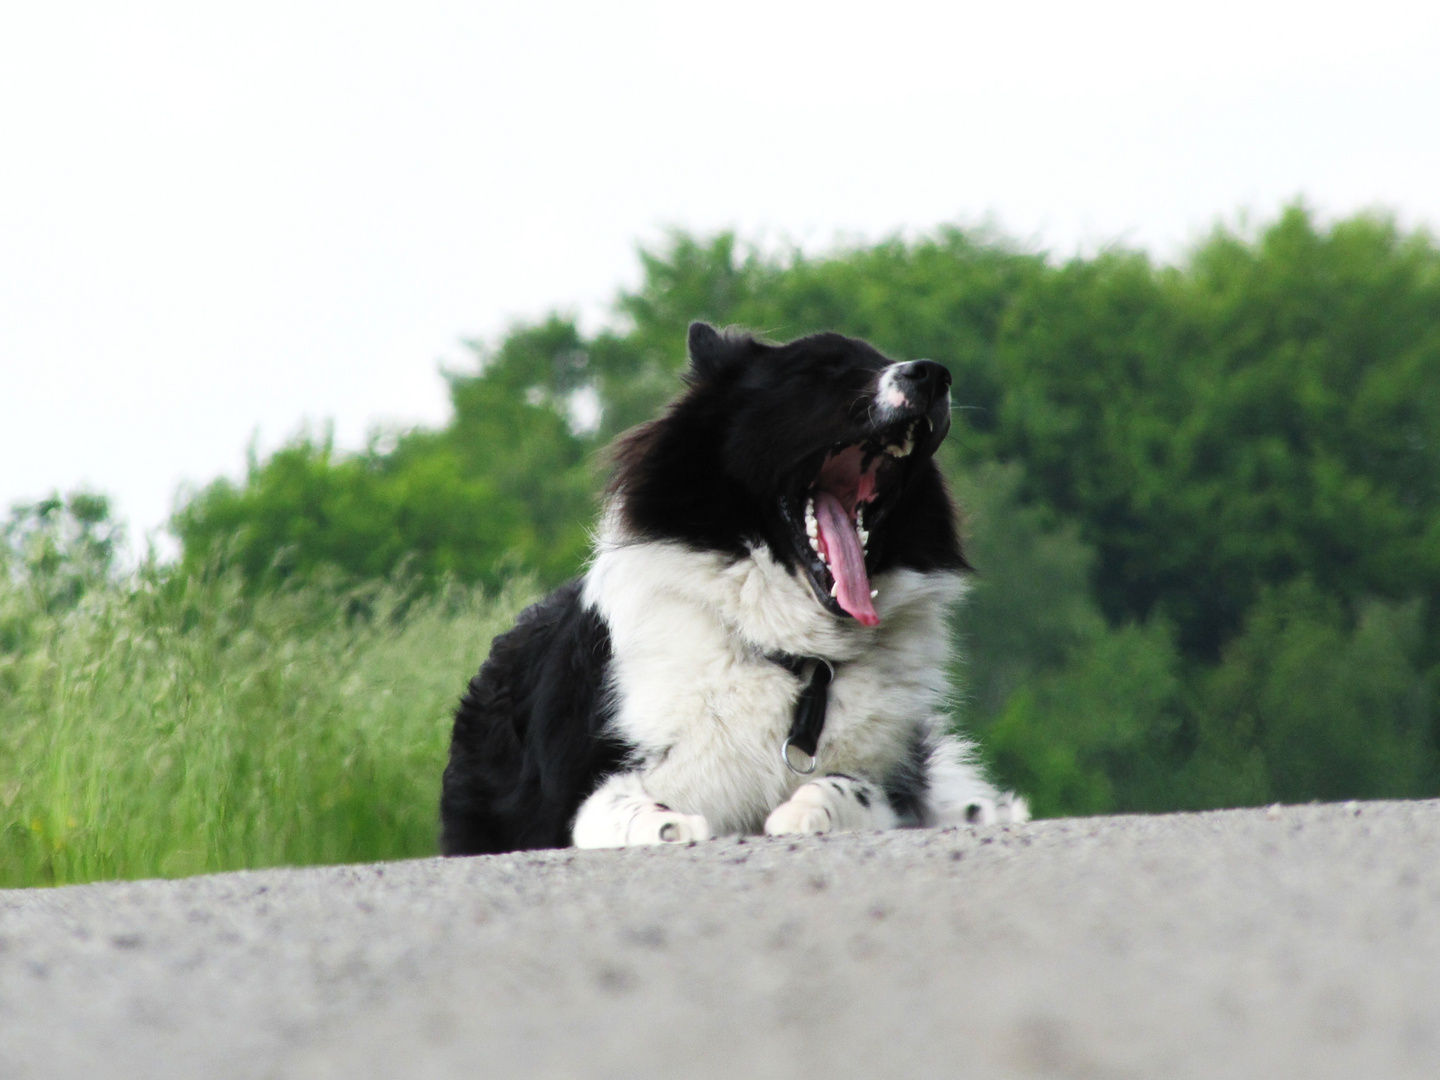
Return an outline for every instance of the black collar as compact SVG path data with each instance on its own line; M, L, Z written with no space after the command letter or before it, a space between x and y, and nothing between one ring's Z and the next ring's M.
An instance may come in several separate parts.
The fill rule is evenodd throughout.
M801 681L802 689L795 705L789 734L782 746L782 757L789 769L802 775L811 775L816 769L816 752L826 719L829 686L835 675L835 663L820 657L807 657L784 653L769 653L766 659L784 668Z

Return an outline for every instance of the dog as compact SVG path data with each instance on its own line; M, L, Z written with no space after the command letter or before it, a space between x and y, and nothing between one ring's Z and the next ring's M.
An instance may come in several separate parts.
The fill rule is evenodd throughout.
M1027 820L1025 801L992 787L947 716L950 611L963 592L968 571L952 502L933 456L950 429L950 372L934 360L895 362L858 339L825 332L780 345L698 322L689 327L686 387L661 416L620 436L593 559L584 573L523 612L512 630L499 636L457 710L441 796L441 848L451 855L569 846L587 848L696 841L724 835L785 834Z

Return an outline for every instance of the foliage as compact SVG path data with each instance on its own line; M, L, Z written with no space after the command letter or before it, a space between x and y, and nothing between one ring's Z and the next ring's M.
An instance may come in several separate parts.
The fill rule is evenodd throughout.
M967 692L960 709L1002 779L1028 793L1040 814L1196 808L1329 798L1433 796L1440 787L1436 732L1440 671L1429 658L1422 602L1364 598L1351 609L1304 577L1264 592L1216 664L1186 656L1166 621L1108 623L1091 590L1095 553L1054 511L1021 502L1019 467L990 465L961 481L969 516L970 555L980 571L958 619L965 646L959 681Z
M351 593L309 584L249 597L233 574L201 581L150 564L132 581L98 584L69 610L58 612L37 601L46 594L24 582L0 581L0 608L25 625L25 649L0 649L0 887L124 877L167 876L237 868L423 856L434 853L440 776L454 703L492 635L515 617L519 593L488 601L479 591L451 586L416 601L407 583L379 583Z
M110 579L119 550L123 545L123 528L111 519L109 501L105 496L78 490L66 496L55 494L34 503L16 505L0 530L0 574L37 592L30 601L50 613L73 607L89 589Z
M1250 612L1245 631L1227 645L1222 664L1201 674L1194 717L1198 748L1176 775L1180 804L1219 805L1250 802L1435 795L1437 789L1436 670L1426 670L1421 603L1366 599L1351 613L1305 577L1265 592Z
M1037 814L1048 815L1138 808L1150 802L1152 778L1165 771L1163 759L1175 733L1180 685L1178 656L1171 633L1160 621L1111 628L1090 592L1096 555L1078 536L1075 525L1058 520L1050 510L1020 502L1021 469L989 463L962 478L970 557L979 569L970 596L956 617L963 644L958 682L966 691L959 708L1003 781L1027 793Z
M1218 232L1179 269L1157 270L1137 256L1113 254L1059 268L1018 300L1000 347L1007 392L997 451L1025 463L1030 492L1077 521L1100 555L1096 592L1109 618L1146 617L1157 608L1176 623L1186 652L1213 661L1265 588L1305 576L1349 605L1371 593L1397 600L1440 587L1440 442L1440 250L1424 235L1403 236L1387 221L1360 217L1321 232L1306 212L1292 207L1254 242Z
M567 415L587 358L572 324L554 318L540 326L516 330L493 354L480 348L477 373L449 376L454 418L446 430L403 432L392 449L382 452L375 443L358 455L337 454L328 435L318 440L304 433L262 462L252 456L244 483L218 479L182 507L172 524L182 542L184 570L195 574L216 566L236 568L251 585L270 588L287 581L314 581L337 572L351 583L384 577L402 568L430 588L449 577L498 589L516 573L532 573L550 585L569 575L585 554L589 522L594 513L594 478L586 456L595 440Z

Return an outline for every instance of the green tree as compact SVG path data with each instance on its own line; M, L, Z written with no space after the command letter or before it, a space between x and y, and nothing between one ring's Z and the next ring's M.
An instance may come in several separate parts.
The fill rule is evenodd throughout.
M1185 649L1213 661L1264 588L1307 575L1328 591L1353 599L1368 592L1398 600L1419 587L1433 599L1439 580L1440 464L1440 253L1425 235L1403 236L1389 221L1360 217L1321 231L1307 212L1293 207L1253 242L1218 232L1181 268L1158 270L1138 256L1115 254L1064 266L1023 295L1001 340L1001 371L1007 389L996 452L1024 463L1032 492L1081 524L1083 537L1098 550L1097 593L1110 618L1145 617L1157 606L1178 625Z
M354 580L386 578L403 565L423 584L433 584L447 576L498 588L510 577L529 572L552 584L573 573L584 556L595 482L586 456L593 443L567 415L567 404L590 384L583 378L588 356L572 323L555 317L541 326L518 329L493 353L477 347L478 372L449 376L454 418L443 431L406 431L387 452L373 444L358 455L336 452L330 437L300 436L261 462L252 454L244 482L215 481L184 505L173 521L188 572L237 567L256 588L335 574Z
M108 497L79 489L63 496L57 493L35 502L16 504L0 529L0 573L32 590L40 608L51 613L73 607L88 590L107 581L114 571L117 557L124 544L124 526L113 519Z
M967 728L979 736L1001 780L1027 793L1036 812L1047 815L1145 809L1168 802L1156 784L1172 767L1175 738L1184 715L1181 661L1165 624L1111 626L1101 613L1091 588L1095 553L1079 538L1077 529L1045 507L1023 503L1020 492L1022 477L1018 466L991 463L962 478L959 487L966 511L968 553L978 572L955 618L963 644L957 682L964 690L957 709Z
M1264 592L1250 613L1244 632L1228 644L1221 664L1198 673L1195 718L1196 751L1178 771L1176 797L1180 805L1214 805L1319 799L1411 797L1436 793L1436 671L1427 671L1421 603L1365 599L1352 613L1306 578Z

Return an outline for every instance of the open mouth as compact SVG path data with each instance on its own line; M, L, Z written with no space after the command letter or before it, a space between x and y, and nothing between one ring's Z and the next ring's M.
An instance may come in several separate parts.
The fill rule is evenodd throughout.
M915 447L917 434L924 440L931 431L930 420L923 415L864 441L837 445L827 453L811 485L802 493L804 538L796 537L810 581L823 605L837 614L847 614L866 626L877 626L880 621L873 604L875 593L869 582L870 535L881 525L893 494L899 490L901 475Z

